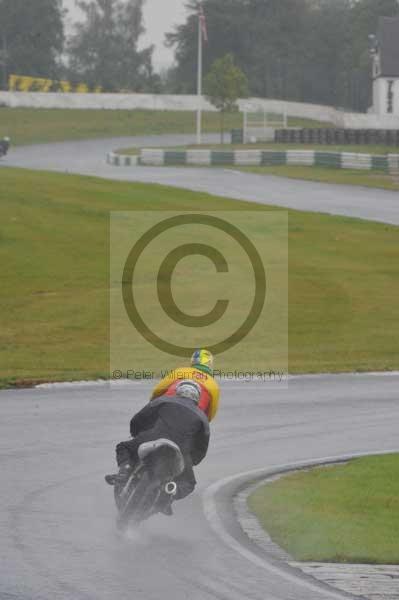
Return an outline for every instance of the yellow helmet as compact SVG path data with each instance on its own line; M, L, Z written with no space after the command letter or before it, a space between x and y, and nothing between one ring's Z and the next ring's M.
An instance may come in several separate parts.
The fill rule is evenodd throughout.
M191 366L203 371L209 374L212 374L213 368L213 355L208 350L204 349L198 349L193 353L191 360Z

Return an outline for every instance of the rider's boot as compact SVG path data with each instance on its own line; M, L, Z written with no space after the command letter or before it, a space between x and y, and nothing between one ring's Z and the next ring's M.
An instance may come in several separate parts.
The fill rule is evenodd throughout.
M122 484L126 482L130 475L132 468L131 464L126 462L119 466L119 472L116 474L105 475L105 480L108 484L112 486L116 484Z
M169 516L173 516L172 502L166 504L161 508L160 512L165 515Z

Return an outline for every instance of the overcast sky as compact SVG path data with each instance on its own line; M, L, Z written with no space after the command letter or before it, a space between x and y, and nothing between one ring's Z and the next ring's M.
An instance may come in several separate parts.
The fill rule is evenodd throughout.
M157 68L170 65L173 60L173 52L163 46L164 34L172 29L173 25L184 22L186 12L184 6L186 0L146 0L144 13L145 25L147 31L146 35L142 39L142 45L156 44L156 48L154 55L154 64ZM69 10L68 20L69 24L75 20L79 19L80 12L75 5L75 0L63 0L64 7Z

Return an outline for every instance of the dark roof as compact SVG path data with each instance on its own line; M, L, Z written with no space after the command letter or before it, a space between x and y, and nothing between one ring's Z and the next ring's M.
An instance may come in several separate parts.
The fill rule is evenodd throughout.
M381 64L381 75L387 77L399 77L399 17L380 17L379 21L377 38L379 43Z

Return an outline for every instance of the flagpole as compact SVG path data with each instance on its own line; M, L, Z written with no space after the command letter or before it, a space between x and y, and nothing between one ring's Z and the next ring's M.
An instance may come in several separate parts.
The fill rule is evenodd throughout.
M198 64L197 87L197 98L198 102L197 111L197 144L200 145L201 144L202 134L202 69L202 41L203 37L201 20L202 19L198 18Z

